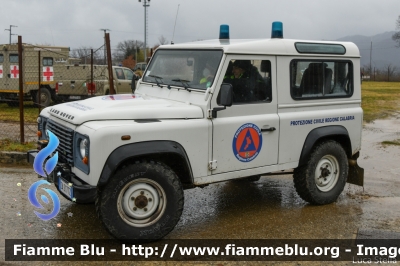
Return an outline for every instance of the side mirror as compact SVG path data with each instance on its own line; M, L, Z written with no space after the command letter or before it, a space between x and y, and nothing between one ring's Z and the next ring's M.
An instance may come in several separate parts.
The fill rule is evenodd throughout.
M217 97L217 104L223 106L228 107L232 106L233 100L233 88L231 84L227 83L223 83L221 86L220 91Z
M225 110L227 106L228 107L232 106L233 100L233 87L232 85L227 83L223 83L221 86L220 91L217 97L217 104L224 107L214 107L212 110L212 118L217 118L217 112L223 110Z

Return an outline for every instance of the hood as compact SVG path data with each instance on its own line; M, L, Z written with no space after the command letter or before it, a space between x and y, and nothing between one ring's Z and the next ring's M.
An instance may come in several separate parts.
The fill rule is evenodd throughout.
M157 119L186 119L203 118L203 113L200 107L188 104L173 101L134 94L119 94L115 95L110 95L95 97L80 101L71 102L60 104L50 107L49 112L50 116L53 116L73 124L78 125L88 121L109 120Z

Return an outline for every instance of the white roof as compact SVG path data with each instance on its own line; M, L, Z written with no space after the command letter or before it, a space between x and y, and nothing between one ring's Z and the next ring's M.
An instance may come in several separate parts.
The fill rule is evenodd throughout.
M354 43L350 42L320 41L304 40L282 39L240 39L220 40L218 39L202 41L169 45L163 45L158 48L165 49L223 49L226 54L247 54L280 55L292 55L323 56L337 56L356 57L360 57L359 49ZM345 55L333 54L312 54L300 53L296 50L295 45L296 42L315 44L339 44L345 47L346 51Z

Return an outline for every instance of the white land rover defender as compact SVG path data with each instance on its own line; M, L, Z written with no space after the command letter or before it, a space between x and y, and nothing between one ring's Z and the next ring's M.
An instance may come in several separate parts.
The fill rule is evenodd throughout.
M38 143L43 149L47 144L47 130L55 134L59 140L57 166L48 178L65 197L77 203L95 202L96 210L105 227L114 237L128 241L148 240L162 238L172 230L180 218L184 204L183 190L218 182L236 179L258 180L260 176L285 172L293 173L294 185L301 198L312 204L327 204L336 201L347 182L363 186L364 171L357 164L361 143L363 112L361 108L360 70L360 56L358 48L353 43L345 42L311 41L283 39L282 22L273 22L272 39L242 40L229 39L229 26L221 25L220 39L162 46L156 51L138 84L134 94L102 96L75 102L61 104L43 109L38 120L38 128L42 133ZM33 163L38 151L28 152L28 160Z

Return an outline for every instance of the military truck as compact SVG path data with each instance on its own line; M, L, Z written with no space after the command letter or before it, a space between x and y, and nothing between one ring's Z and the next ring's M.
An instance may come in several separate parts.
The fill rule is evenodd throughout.
M132 70L128 68L119 66L113 66L113 78L114 92L111 92L109 81L108 66L100 65L93 65L93 83L91 83L91 65L83 65L76 64L65 66L55 77L57 81L54 88L55 92L55 101L65 101L85 99L92 96L107 95L113 93L132 93L131 83L134 76L135 76Z
M23 53L22 58L24 86L23 85L24 100L31 100L44 107L49 106L52 100L56 102L64 100L72 100L88 98L93 95L100 95L109 94L110 90L108 80L108 70L107 66L101 65L93 65L93 83L91 83L92 74L91 65L79 65L80 59L73 58L69 58L69 47L55 46L35 46L27 44L23 44ZM6 45L0 45L0 100L4 100L10 105L14 105L18 101L19 85L19 56L17 44ZM132 92L131 87L131 81L134 74L130 69L116 66L113 67L114 87L115 93L127 93ZM40 97L37 96L40 90Z

